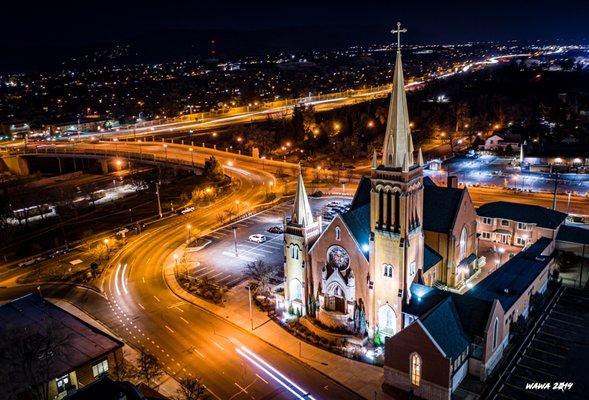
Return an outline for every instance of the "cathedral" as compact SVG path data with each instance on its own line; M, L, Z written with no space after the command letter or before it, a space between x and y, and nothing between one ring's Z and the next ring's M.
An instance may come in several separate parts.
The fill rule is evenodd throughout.
M381 335L392 336L403 327L402 306L411 299L411 284L423 278L423 271L439 260L439 255L425 245L423 228L423 160L421 150L414 157L414 149L410 128L400 49L397 49L392 92L381 161L374 153L370 176L362 179L348 212L337 216L324 231L320 218L313 217L305 190L302 175L298 178L294 209L290 221L285 221L285 301L302 315L310 314L325 325L345 328L358 333L367 333L371 337L378 331Z
M537 206L525 206L504 202L492 203L475 210L466 188L458 188L455 177L448 177L447 186L438 186L423 174L423 156L420 148L415 154L410 128L399 40L397 48L392 91L381 159L373 155L370 174L361 179L348 212L337 215L324 229L321 217L313 216L301 173L298 178L292 217L284 222L284 297L276 306L301 316L309 316L304 321L348 332L350 338L385 338L383 391L394 399L398 393L409 393L427 399L449 399L468 373L484 381L498 364L509 341L512 322L527 317L533 297L544 294L555 266L554 252L558 230L564 214ZM488 260L478 254L479 234L482 240L492 241L501 246L508 242L500 238L524 238L524 248L516 254L474 286L472 282ZM405 32L399 28L394 33Z

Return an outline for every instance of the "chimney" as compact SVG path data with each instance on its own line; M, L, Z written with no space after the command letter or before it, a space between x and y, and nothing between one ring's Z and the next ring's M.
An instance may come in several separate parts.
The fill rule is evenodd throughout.
M450 176L448 176L447 181L447 187L456 188L458 187L458 177L454 175Z

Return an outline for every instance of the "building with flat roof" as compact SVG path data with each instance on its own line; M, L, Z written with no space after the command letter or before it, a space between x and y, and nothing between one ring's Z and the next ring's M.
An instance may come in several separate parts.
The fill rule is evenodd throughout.
M60 399L80 387L90 384L99 377L123 365L123 342L89 324L36 294L30 294L0 306L0 355L3 367L0 373L0 381L3 399L22 399L37 398Z

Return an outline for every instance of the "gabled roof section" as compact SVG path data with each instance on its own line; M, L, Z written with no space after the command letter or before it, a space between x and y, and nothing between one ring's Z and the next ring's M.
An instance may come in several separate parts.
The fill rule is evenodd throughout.
M297 187L295 196L293 212L291 220L292 223L307 227L314 223L312 212L306 192L303 179L302 174L299 174L297 183Z
M402 168L404 163L408 163L407 167L413 164L413 145L409 123L409 119L406 95L404 87L404 80L401 55L400 50L397 50L393 81L393 87L389 109L383 149L383 158L382 163L385 167Z
M442 187L435 185L431 180L427 184L424 179L423 223L423 230L432 231L440 233L447 233L452 229L464 195L465 189L454 188L450 187Z
M442 260L442 256L426 244L424 244L424 253L423 272L425 273L439 262Z
M370 197L371 185L370 178L363 176L360 181L356 191L350 207L350 211L351 211L362 206L370 203Z
M452 298L456 310L458 314L463 331L467 336L471 338L484 336L487 321L492 310L493 304L493 300L490 301L443 290L421 284L413 283L411 286L411 299L409 304L403 304L403 312L418 317L422 317L439 304L448 298Z
M444 352L445 354L453 360L457 359L468 347L470 343L469 338L464 334L459 317L451 297L447 297L434 308L420 319L421 323Z
M533 223L540 227L552 229L556 229L559 225L563 223L567 216L566 213L535 205L498 201L484 204L477 209L477 215L484 217L506 219L519 222L529 223Z
M354 237L356 241L367 258L368 258L368 253L361 247L369 244L370 234L370 204L366 204L358 208L348 211L340 216Z

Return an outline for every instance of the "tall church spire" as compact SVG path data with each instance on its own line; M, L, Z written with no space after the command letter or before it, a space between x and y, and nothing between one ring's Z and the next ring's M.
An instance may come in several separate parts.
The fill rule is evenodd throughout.
M396 29L391 32L397 35L397 50L393 81L393 87L389 109L383 151L383 165L387 167L403 167L407 154L410 167L414 164L413 155L413 144L410 129L407 102L404 86L404 80L400 47L400 34L406 32L406 29L401 29L399 22Z
M302 174L302 170L299 173L294 203L294 207L291 222L306 227L314 223L313 219L312 212L306 192Z

